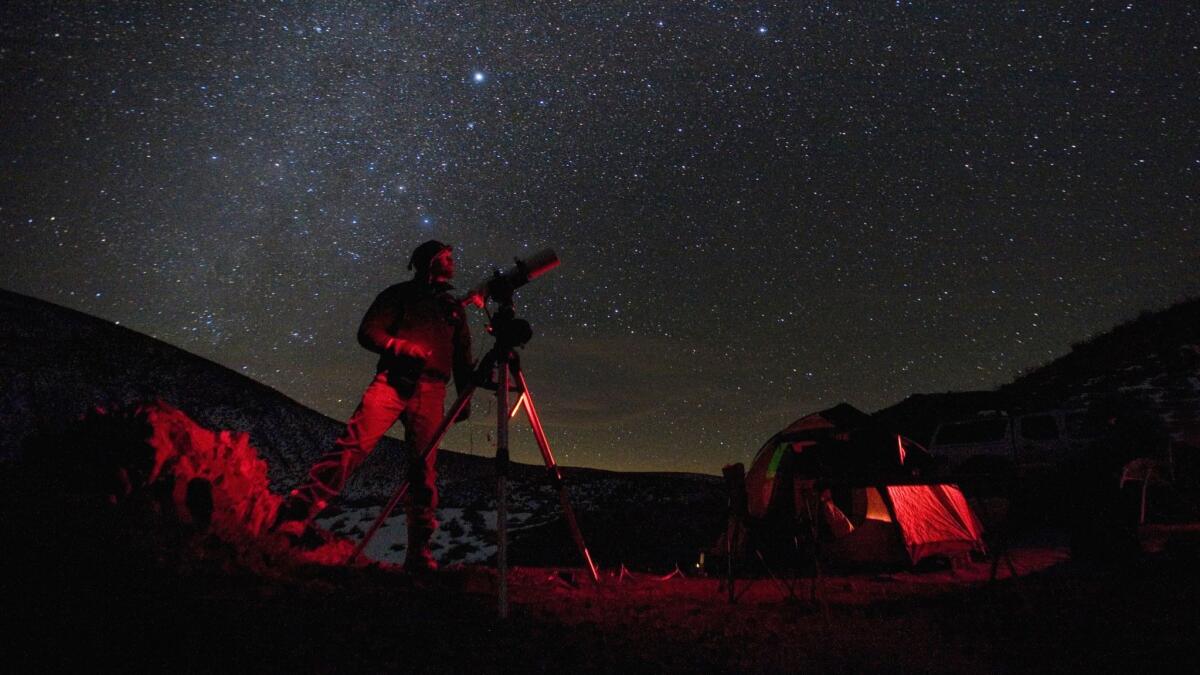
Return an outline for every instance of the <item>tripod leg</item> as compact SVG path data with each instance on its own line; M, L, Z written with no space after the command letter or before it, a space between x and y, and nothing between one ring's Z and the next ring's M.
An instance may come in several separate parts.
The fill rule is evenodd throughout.
M508 615L507 560L507 477L509 468L508 425L510 415L508 404L509 375L508 358L503 353L497 362L497 453L496 458L497 480L497 557L498 579L498 610L499 618L506 619Z
M730 604L736 603L736 598L734 586L735 579L733 557L735 549L734 538L736 533L737 525L734 517L731 512L727 525L726 540L726 568L728 588L728 600Z
M597 568L591 556L579 527L559 468L552 453L524 375L517 362L512 362L511 368L518 384L525 410L552 483L558 492L561 507L570 532L594 582L599 583L600 579Z
M452 423L467 405L477 387L473 382L460 394L449 413L445 415L439 425L429 446L423 449L421 455L421 461L424 462L425 458L439 446ZM368 531L349 557L347 563L352 564L356 561L378 530L403 498L409 489L409 484L406 479L401 484Z

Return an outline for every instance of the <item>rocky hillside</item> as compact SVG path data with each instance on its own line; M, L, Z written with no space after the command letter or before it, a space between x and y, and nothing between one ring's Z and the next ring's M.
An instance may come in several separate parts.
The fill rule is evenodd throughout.
M279 392L224 367L122 326L36 299L0 290L0 421L0 456L11 458L20 454L23 444L36 433L52 431L96 408L114 409L159 399L182 410L205 428L246 431L269 464L271 481L276 487L292 483L319 452L330 445L340 429L340 423L304 407Z
M1104 412L1130 409L1157 417L1176 441L1200 446L1200 299L1193 299L1157 312L1148 312L1105 333L1073 346L1068 354L1023 375L999 390L1003 396L1031 407L1053 407Z
M248 442L265 464L270 488L278 495L296 483L341 430L343 423L310 410L277 391L229 369L124 327L26 296L0 290L0 453L9 460L53 444L65 428L101 409L127 415L140 405L162 403L177 409L207 432L249 435ZM726 508L723 487L718 477L689 474L634 474L564 467L571 501L594 549L604 561L658 567L693 561L699 550L715 541ZM485 561L494 553L495 473L491 459L442 450L439 455L442 527L434 548L443 562ZM531 543L514 552L515 562L551 564L573 561L577 555L560 519L557 492L550 488L542 466L512 465L509 508L519 532L515 537ZM399 441L386 437L321 523L351 538L362 535L396 487L404 455ZM403 551L403 521L384 527L371 550L379 559L396 559Z
M874 414L877 418L919 440L927 441L939 421L961 418L985 409L1019 411L1054 409L1087 411L1100 420L1119 413L1138 415L1151 420L1178 443L1200 447L1200 299L1193 299L1157 312L1149 312L1072 347L1070 352L1052 362L1032 369L1010 383L992 391L917 394Z

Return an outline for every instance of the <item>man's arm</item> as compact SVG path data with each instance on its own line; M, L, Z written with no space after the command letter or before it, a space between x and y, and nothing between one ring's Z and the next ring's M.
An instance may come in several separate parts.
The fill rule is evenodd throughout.
M363 318L358 333L358 342L365 348L376 353L387 354L419 360L427 360L431 355L428 347L413 341L400 338L391 334L392 327L397 325L403 316L404 311L403 294L399 286L392 286L378 295Z
M376 353L387 353L394 344L394 338L389 331L401 318L403 309L398 293L394 287L390 287L379 294L375 299L361 321L357 336L359 342L362 347Z

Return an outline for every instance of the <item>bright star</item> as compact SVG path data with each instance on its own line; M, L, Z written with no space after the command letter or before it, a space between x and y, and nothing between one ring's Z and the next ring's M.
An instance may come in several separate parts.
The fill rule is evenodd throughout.
M475 71L473 74L473 80L477 83L481 83L485 81L485 74L481 71Z

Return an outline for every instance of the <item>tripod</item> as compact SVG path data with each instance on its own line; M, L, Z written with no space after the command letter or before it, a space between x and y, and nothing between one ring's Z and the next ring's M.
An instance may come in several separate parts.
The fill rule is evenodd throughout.
M528 322L516 318L512 300L506 299L491 319L488 329L495 339L492 349L482 358L469 383L440 423L429 446L422 450L421 462L439 446L449 428L467 406L477 388L494 389L497 397L497 447L496 460L497 482L497 562L499 577L499 611L501 618L507 617L507 482L509 466L508 428L510 419L524 408L543 458L552 485L557 489L562 510L571 534L594 582L599 582L599 575L578 526L560 470L553 456L525 377L515 348L527 343L533 333ZM370 540L407 493L409 484L407 480L402 483L349 558L349 563L356 561ZM509 392L520 392L516 404L509 410Z

